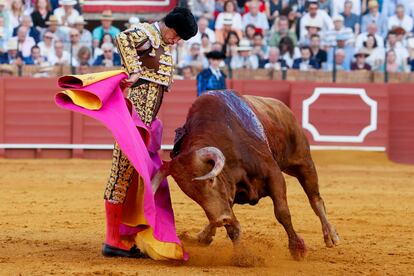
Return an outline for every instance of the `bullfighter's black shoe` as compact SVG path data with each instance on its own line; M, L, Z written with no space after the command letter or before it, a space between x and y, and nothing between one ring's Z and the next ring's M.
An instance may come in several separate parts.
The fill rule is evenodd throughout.
M135 258L148 258L148 256L140 251L135 245L129 250L125 250L121 249L105 244L104 245L102 251L102 255L106 257L116 257Z

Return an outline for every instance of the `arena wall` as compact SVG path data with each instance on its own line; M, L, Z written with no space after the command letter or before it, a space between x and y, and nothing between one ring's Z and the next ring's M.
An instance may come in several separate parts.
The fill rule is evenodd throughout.
M363 150L387 150L389 157L393 160L406 163L414 163L414 101L413 84L366 84L360 83L334 84L307 82L295 82L271 80L228 80L228 87L241 93L276 98L288 105L304 128L313 148L320 149L337 148ZM54 96L58 90L55 77L39 79L9 77L0 79L0 156L8 158L110 158L113 140L108 130L94 120L59 108L54 103ZM159 115L164 124L163 148L165 152L171 149L175 135L174 130L183 124L189 107L196 97L196 81L176 80L171 91L166 94Z

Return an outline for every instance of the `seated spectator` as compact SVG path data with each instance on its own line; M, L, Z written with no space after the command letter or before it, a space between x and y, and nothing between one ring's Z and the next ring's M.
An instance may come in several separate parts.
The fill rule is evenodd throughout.
M35 3L34 10L31 14L33 25L38 31L41 31L47 28L46 22L48 21L50 16L53 14L48 0L36 0Z
M385 53L384 48L382 48L378 47L378 44L374 35L368 35L366 40L363 45L364 45L364 49L369 55L366 61L371 67L372 71L378 71L380 67L383 63L385 58Z
M337 49L335 53L335 66L337 71L349 71L350 69L350 65L346 59L345 49ZM333 61L331 62L328 61L325 65L325 70L328 71L333 71L334 66L334 62Z
M81 63L77 68L77 74L83 75L81 74L87 74L91 73L91 71L90 64L88 63Z
M262 32L265 36L269 29L269 24L267 18L265 14L259 11L259 7L260 3L259 1L251 1L249 5L249 9L250 9L248 13L244 14L242 20L243 26L245 29L247 25L251 24L255 26L256 30Z
M273 26L276 21L279 17L282 11L283 7L283 0L271 0L269 1L265 1L265 13L269 23L269 26Z
M196 19L197 19L203 16L204 17L211 21L211 28L215 28L213 26L214 15L215 5L215 1L213 0L192 0L191 10Z
M52 15L51 14L48 21L46 21L47 28L46 31L50 32L54 35L54 39L64 41L68 41L69 39L67 31L62 27L59 24L59 22L56 16Z
M305 27L307 32L306 33L305 35L301 36L301 38L299 44L303 46L304 45L309 46L310 44L311 39L312 35L319 34L322 28L321 27L321 26L317 20L311 20L313 19L309 20Z
M6 9L6 13L7 15L8 21L7 25L9 26L10 30L12 30L20 25L21 23L22 16L24 15L24 10L23 1L21 0L12 0L10 3L9 9Z
M66 66L71 64L70 55L70 53L64 50L64 46L62 41L58 40L57 39L54 43L54 50L51 54L50 52L47 59L52 66L59 65L66 65Z
M308 46L302 46L300 49L301 54L301 58L295 59L293 64L292 69L297 69L301 71L308 71L314 69L320 69L318 63L312 57L313 54L310 47Z
M379 5L377 1L378 0L369 0L368 5L369 13L363 16L362 15L361 24L361 32L367 32L368 23L369 24L374 23L378 28L379 34L384 37L386 36L388 29L387 22L387 18L381 15L379 11Z
M220 41L224 41L224 36L220 33L223 27L224 23L227 24L231 23L231 30L235 31L238 35L240 37L242 37L242 32L243 28L242 23L242 19L241 15L237 12L235 3L231 0L227 0L224 4L224 12L219 13L216 20L215 24L216 36L221 37L223 40Z
M201 52L201 48L199 43L194 43L190 46L190 50L188 54L184 56L181 64L179 67L187 66L191 66L197 70L199 71L200 70L206 67L207 67L207 62L204 55Z
M0 55L0 64L10 64L20 66L24 64L21 52L18 51L18 45L16 40L9 40L7 44L7 52Z
M225 40L223 53L224 53L226 57L225 62L227 64L229 64L231 60L231 57L237 54L237 48L239 44L240 39L236 32L230 31L227 36Z
M324 34L324 43L322 44L329 46L333 46L335 45L336 37L339 35L343 35L346 39L346 43L353 43L354 35L351 28L348 28L344 26L344 20L343 16L339 15L335 15L337 16L333 16L333 18L334 28L328 31Z
M208 27L208 20L206 17L202 16L198 19L197 23L198 27L198 31L196 35L188 40L186 41L186 45L190 45L194 43L201 43L201 36L202 34L206 34L212 43L216 41L216 34L213 30Z
M213 52L214 51L218 51L223 52L224 45L221 43L217 41L213 43L211 48Z
M385 72L385 70L388 72L394 73L398 73L405 72L405 69L403 65L398 63L397 61L397 57L396 52L394 49L387 50L386 61L384 65L383 63L380 69L380 72Z
M333 14L331 10L332 10L332 6L334 2L335 2L339 0L332 1L334 0L321 0L317 1L319 2L319 9L324 11L328 14Z
M212 43L211 43L207 34L202 34L201 37L201 43L200 45L201 49L201 53L204 54L205 54L211 51Z
M17 41L19 50L22 54L23 58L26 57L30 56L31 48L36 44L34 39L26 34L28 34L28 28L27 28L23 26L19 28L17 32L17 36L11 38L10 40L14 40Z
M37 44L40 49L41 55L43 57L47 57L50 53L54 51L54 47L53 42L54 36L52 32L46 31L43 36L43 40L41 41Z
M14 69L12 65L8 64L1 64L0 67L0 77L6 77L13 76L14 74Z
M264 66L265 69L280 70L287 69L288 67L286 64L285 60L281 59L280 56L280 52L278 48L274 47L270 47L269 49L269 53L267 61Z
M113 19L111 10L106 10L102 12L101 21L101 25L95 28L92 33L93 43L93 47L96 48L102 39L104 35L104 34L109 33L113 39L120 33L119 29L112 25Z
M397 5L400 4L404 5L405 10L406 14L411 16L412 18L414 15L414 2L411 0L383 0L378 2L381 3L382 1L382 7L381 12L385 17L389 17L394 16Z
M32 47L30 56L26 58L24 58L24 63L27 65L39 65L47 61L46 60L44 57L42 57L40 49L37 45L36 45Z
M20 25L13 30L13 36L15 36L17 35L17 31L19 27L25 27L28 29L28 33L27 35L33 38L37 44L40 40L40 33L33 25L33 23L30 15L25 15L22 17L22 21Z
M90 50L89 47L83 46L82 46L77 53L76 59L73 65L76 66L80 66L80 64L88 64L88 65L92 64L92 55Z
M99 48L97 48L93 49L93 58L94 60L99 56L103 54L102 44L103 45L105 43L109 43L113 45L115 45L114 42L114 40L110 34L104 34L103 38L102 39L99 44ZM117 50L114 46L114 51L116 52Z
M286 16L288 20L289 31L295 34L296 36L296 42L300 36L299 21L297 16L301 13L297 10L296 11L291 8L292 7L286 6L282 11L281 16Z
M300 57L300 52L298 48L293 45L293 41L288 37L285 37L281 39L279 46L280 55L281 57L286 63L289 68L292 68L294 60L295 59Z
M318 34L314 34L311 38L311 42L310 45L313 55L313 59L318 63L318 67L321 68L322 68L324 63L326 63L327 59L327 52L321 48L321 40L319 35Z
M400 27L404 29L407 33L411 33L413 29L413 21L412 17L406 14L404 7L404 5L400 4L399 3L396 7L395 14L388 19L388 30L391 30L396 27Z
M193 71L193 68L190 66L185 66L181 68L181 75L183 80L194 80L195 78Z
M387 39L386 49L387 51L392 49L396 55L398 65L400 65L405 69L407 65L407 60L410 56L408 51L406 47L405 47L399 42L397 37L397 33L395 30L391 30L388 34Z
M353 71L360 70L371 71L371 67L366 61L366 59L369 55L365 50L364 48L361 48L354 56L356 60L351 65L351 70Z
M91 48L92 44L92 36L91 32L83 27L88 23L84 20L83 16L79 16L74 20L73 24L73 28L74 28L79 31L80 36L80 38L79 42L84 46Z
M110 43L105 43L100 47L103 51L103 55L98 56L95 61L94 60L93 66L102 66L109 67L120 66L121 62L119 54L115 53L114 50L114 45Z
M213 90L217 90L226 89L226 83L225 79L226 77L224 73L219 68L220 64L225 58L223 52L213 51L206 54L208 61L209 66L197 75L197 96L199 96L206 91Z
M286 36L290 37L292 40L294 45L296 46L297 42L297 38L295 32L292 32L289 28L289 22L287 17L285 16L280 16L278 22L277 20L277 24L274 24L271 30L271 32L269 42L269 46L276 47L278 46L281 39L282 38Z
M309 21L313 21L318 23L317 24L321 27L321 33L323 34L334 27L333 24L331 17L324 10L320 10L318 1L311 0L313 1L308 0L308 12L304 15L303 16L300 21L300 40L303 40L303 37L305 37L307 33L307 31L306 27L309 23Z
M245 38L247 39L252 43L254 35L257 32L255 26L252 24L248 24L245 28L243 37L240 37L241 40L241 38Z
M67 26L72 25L76 18L80 15L78 11L74 9L74 5L76 5L77 1L75 0L60 0L59 3L60 7L54 10L53 14L55 15L58 21L61 26Z
M339 50L343 50L344 54L344 59L341 63L341 67L345 70L350 70L350 66L354 55L354 48L351 44L346 44L346 42L348 38L347 36L342 34L338 34L336 38L336 49L332 47L328 50L327 55L328 53L327 63L332 65L334 57L334 52ZM342 59L342 56L339 58Z
M332 15L335 15L344 13L348 8L349 10L349 14L353 14L357 16L361 16L361 0L334 0L332 3Z
M344 26L348 28L351 28L355 35L360 33L360 13L356 13L356 11L354 13L355 6L359 4L360 6L360 2L361 1L357 0L355 5L354 6L353 1L349 0L344 1L344 7L343 12L339 13L344 17Z
M230 67L233 69L257 69L259 65L259 62L257 56L251 54L252 48L248 39L241 39L239 45L237 49L237 53L231 59L230 63Z
M256 33L254 36L253 41L253 43L252 48L253 46L252 52L251 54L255 55L258 57L259 63L259 68L263 68L266 60L268 56L268 47L265 43L263 39L263 35L260 33Z
M80 34L78 30L74 28L71 28L69 34L70 39L69 43L65 43L65 50L69 52L73 58L74 57L77 56L79 49L83 46L80 42Z
M367 40L368 35L370 35L374 36L378 44L379 49L380 48L384 48L384 40L382 36L377 32L378 30L377 26L375 23L371 23L369 24L368 24L366 32L363 32L357 36L355 43L355 48L359 49L359 48L363 47L363 43Z
M235 30L232 29L232 25L233 19L232 19L230 14L226 14L226 15L223 19L222 27L219 29L217 29L215 33L216 37L216 41L218 41L222 43L224 43L225 38L227 37L230 32L234 32L240 37L241 37L239 33Z

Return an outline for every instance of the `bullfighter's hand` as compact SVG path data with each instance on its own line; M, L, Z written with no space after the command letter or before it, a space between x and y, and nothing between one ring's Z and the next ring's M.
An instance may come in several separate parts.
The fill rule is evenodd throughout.
M128 79L124 79L121 83L121 89L123 90L128 88L135 83L139 79L140 75L139 73L133 73L135 74L131 74Z

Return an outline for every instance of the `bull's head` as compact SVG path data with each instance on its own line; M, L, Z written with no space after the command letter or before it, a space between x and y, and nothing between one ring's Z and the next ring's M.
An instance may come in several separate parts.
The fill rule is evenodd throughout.
M226 223L233 218L233 214L229 200L229 192L225 184L224 178L221 174L225 165L225 157L221 151L215 147L206 147L189 152L180 153L169 162L164 164L157 174L153 178L152 183L153 191L155 191L164 177L171 174L183 192L199 204L204 210L211 223L220 226Z

